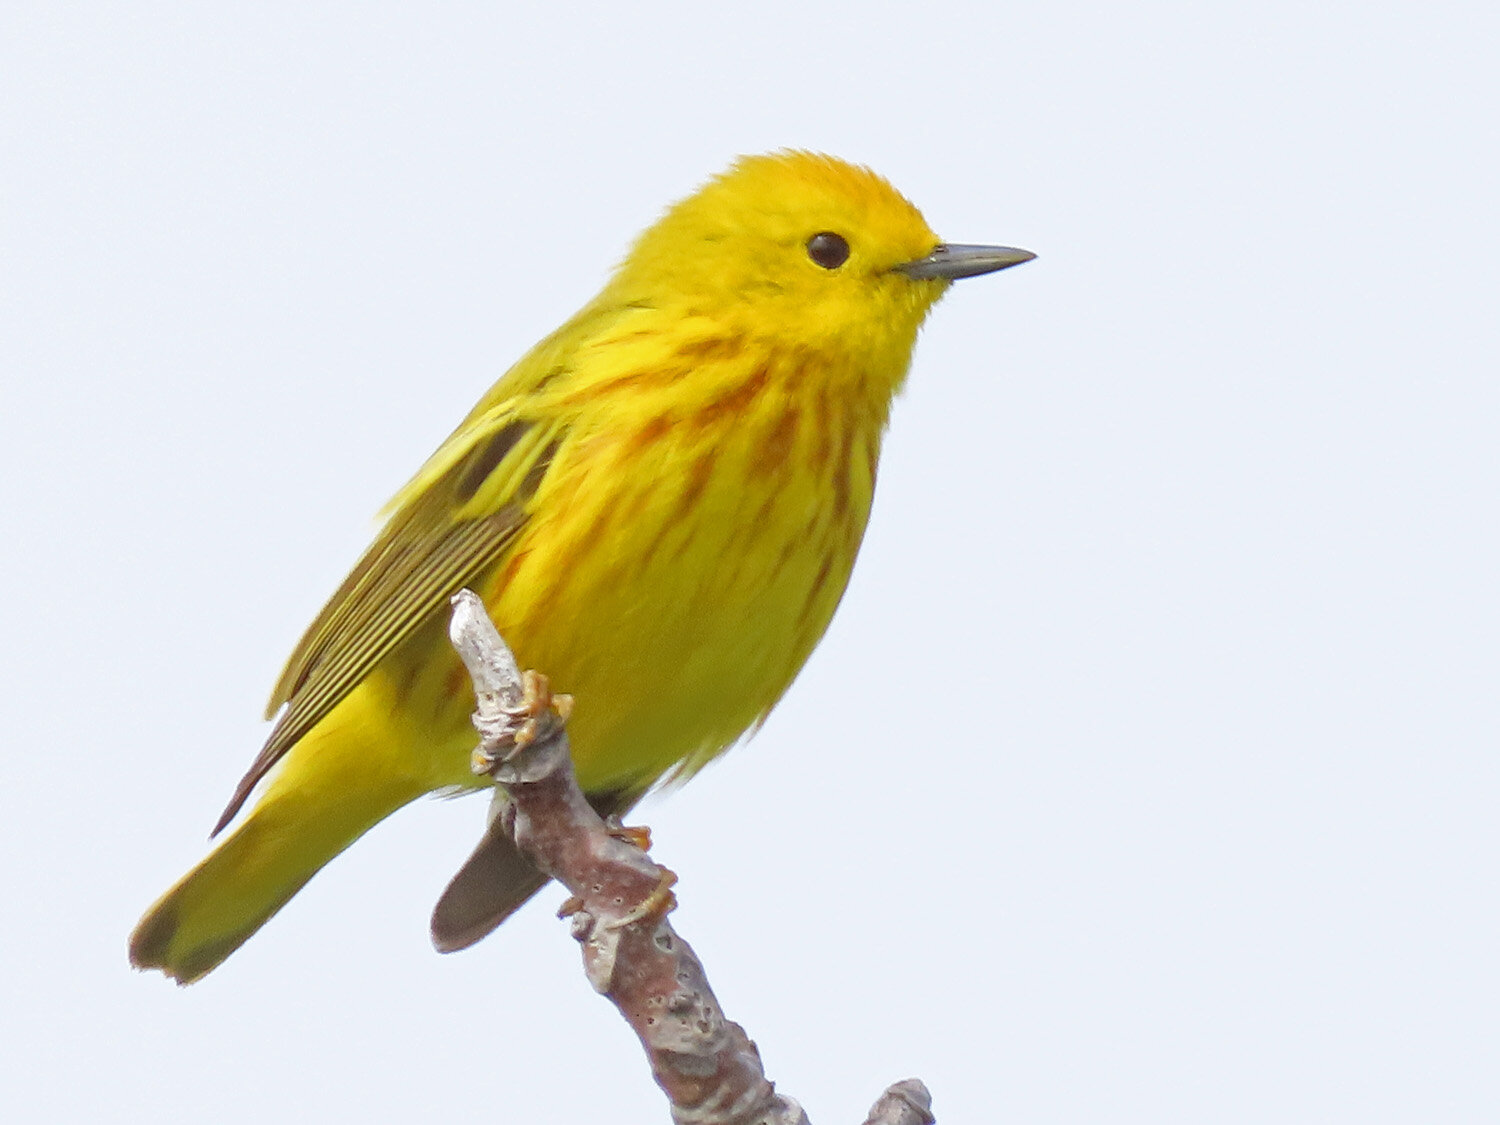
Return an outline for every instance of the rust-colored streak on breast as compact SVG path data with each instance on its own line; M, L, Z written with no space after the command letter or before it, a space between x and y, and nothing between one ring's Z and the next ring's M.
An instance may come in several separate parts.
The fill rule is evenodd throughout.
M677 511L679 517L686 515L700 499L713 472L716 460L716 453L712 448L701 453L693 463L687 474L687 480L678 500Z
M522 551L514 552L496 576L493 587L496 595L508 588L515 579L525 561L526 552Z
M670 386L684 374L681 368L670 364L658 369L632 369L618 376L587 384L567 396L564 401L579 404L591 404L616 392L630 392L656 390Z
M713 472L716 456L713 450L708 450L700 455L689 470L687 482L679 498L673 523L684 521L701 498ZM677 547L674 557L680 557L692 543L692 535L684 535ZM665 527L652 547L653 551L665 533ZM692 523L688 522L687 526L692 527Z
M584 535L576 542L583 551L591 550L603 536L605 530L615 514L609 507L600 507L594 515ZM557 580L562 580L560 575Z
M639 558L636 570L643 572L648 569L666 538L675 529L683 524L704 493L714 468L716 455L712 449L699 455L687 472L684 486L673 509L672 517L663 521ZM676 553L681 553L690 544L690 537L685 536ZM646 494L643 490L640 495L643 499Z
M618 518L621 523L627 525L633 525L643 514L650 496L646 490L636 489L627 503L618 510Z
M810 466L815 472L826 473L831 459L834 436L832 432L834 416L826 392L816 398L816 411L813 422L813 428L817 440L810 457Z
M805 540L801 538L793 538L788 540L778 556L774 571L779 573L788 566L794 553L805 545Z
M741 383L695 412L693 419L699 427L707 427L732 417L743 417L747 410L769 381L769 370L763 365Z
M832 555L825 553L824 559L804 601L800 616L803 622L807 621L814 605L830 577L833 560Z
M759 455L756 460L756 468L762 474L774 473L783 467L792 451L800 419L799 411L789 408L778 417L763 441Z
M779 495L775 491L767 493L762 501L753 519L749 522L748 526L754 528L765 527L771 518L774 510L780 499Z
M636 568L638 573L644 573L649 567L669 532L676 526L675 522L663 522L658 528L650 542L642 552Z
M691 366L701 363L731 359L742 353L745 344L744 337L737 335L726 336L706 336L688 342L678 347L675 354Z
M838 427L837 446L832 467L834 498L833 511L836 523L843 524L848 522L851 487L850 479L853 433L852 427L847 421Z
M587 388L587 394L580 393L574 397L581 400L585 398L591 400L607 396L617 391L638 386L642 381L640 372L632 371L623 375L594 384Z
M673 420L668 414L660 414L650 419L630 436L629 446L622 455L621 460L627 462L646 447L666 436L672 430Z

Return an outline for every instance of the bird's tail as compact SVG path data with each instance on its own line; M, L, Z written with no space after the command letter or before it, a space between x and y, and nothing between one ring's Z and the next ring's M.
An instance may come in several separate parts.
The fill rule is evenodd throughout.
M431 917L431 937L436 950L446 953L466 948L489 934L546 884L547 878L518 851L501 825L493 817L479 845L444 891Z
M488 935L545 885L548 879L516 848L498 815L503 796L498 793L484 837L442 894L431 918L431 938L437 950L446 953L466 948ZM628 811L639 798L639 793L609 792L586 795L598 815L606 818Z
M316 731L293 749L268 781L265 794L233 832L149 909L134 931L129 942L130 961L139 969L156 968L185 985L213 970L272 917L314 874L369 828L431 787L424 781L395 770L379 769L354 748L332 745Z

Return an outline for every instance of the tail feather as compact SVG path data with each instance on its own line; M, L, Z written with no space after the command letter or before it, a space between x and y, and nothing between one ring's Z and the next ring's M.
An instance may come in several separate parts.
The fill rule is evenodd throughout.
M253 820L232 836L152 906L133 931L129 945L130 962L138 969L157 969L184 985L194 982L216 967L268 921L334 854L311 856L302 847L296 864L280 863Z
M445 953L468 948L489 934L544 886L548 879L517 850L496 815L492 815L482 840L442 893L431 918L431 937L436 950ZM627 810L638 797L619 792L588 795L591 806L604 818Z
M453 952L473 945L491 932L546 884L547 878L520 853L496 822L492 821L480 843L445 889L434 910L431 921L431 940L439 952Z
M359 753L325 743L318 749L346 751L290 756L242 824L148 910L129 939L130 961L139 969L158 969L184 985L210 972L258 930L331 859L386 816L431 787L419 779L388 769L361 769L369 764Z

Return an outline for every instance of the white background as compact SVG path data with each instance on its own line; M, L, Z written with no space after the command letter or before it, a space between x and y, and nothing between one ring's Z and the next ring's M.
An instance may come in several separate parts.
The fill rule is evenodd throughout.
M0 802L0 1112L10 1121L666 1121L629 1031L587 987L550 893L474 952L439 958L426 938L427 910L481 825L483 802L419 802L360 841L216 974L187 991L127 969L124 939L142 908L203 853L205 833L265 733L257 716L282 658L372 533L371 516L511 360L592 294L638 229L738 153L804 145L868 163L895 181L947 239L1030 247L1035 264L958 285L931 318L890 434L875 514L851 588L826 641L763 732L673 798L644 807L662 860L681 873L679 928L700 949L727 1010L759 1040L770 1074L824 1125L856 1121L887 1081L920 1074L943 1122L1493 1122L1500 1114L1497 841L1497 119L1500 16L1480 4L835 4L764 2L731 16L693 5L558 5L545 16L493 5L7 5L0 19Z

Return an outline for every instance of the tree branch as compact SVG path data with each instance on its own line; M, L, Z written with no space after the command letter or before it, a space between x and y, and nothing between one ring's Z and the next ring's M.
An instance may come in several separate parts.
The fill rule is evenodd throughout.
M478 704L473 720L481 738L472 763L476 773L491 775L508 799L499 816L519 849L543 872L562 883L571 893L561 912L581 946L587 977L595 989L612 1001L640 1039L678 1125L809 1125L797 1101L777 1093L764 1073L757 1049L742 1027L726 1018L711 990L700 962L665 917L675 907L674 874L647 857L648 833L605 823L590 807L574 777L565 726L572 699L551 693L544 675L521 672L476 595L466 589L454 596L450 635L473 680ZM931 1125L930 1096L922 1082L912 1078L889 1087L872 1109L865 1125Z

